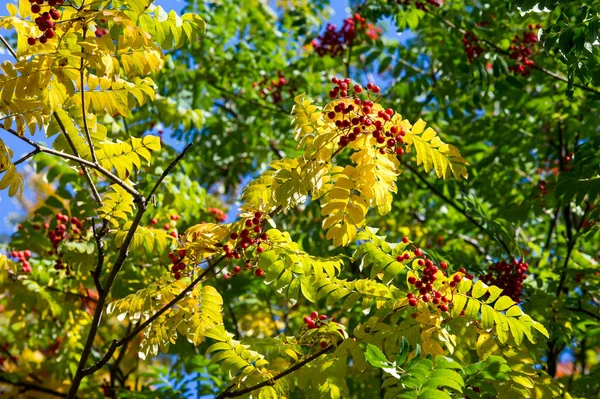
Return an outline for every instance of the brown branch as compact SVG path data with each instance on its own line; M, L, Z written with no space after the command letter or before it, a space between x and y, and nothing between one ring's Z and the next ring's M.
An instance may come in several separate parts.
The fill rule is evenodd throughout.
M51 115L53 115L56 120L68 143L72 150L74 155L81 158L79 155L74 143L68 133L62 121L56 112ZM85 177L92 191L93 196L100 206L102 205L102 201L100 196L94 183L86 167L82 165L82 169ZM84 113L83 119L86 120L86 116ZM98 164L95 161L94 164Z
M18 58L16 53L12 47L5 39L1 34L0 37L0 42L1 40L3 44L15 59L18 61Z
M221 399L229 397L235 397L247 394L255 390L262 388L266 386L270 386L274 385L276 381L290 374L299 369L323 355L331 351L335 347L331 345L326 348L318 352L299 363L298 363L282 372L277 375L271 379L262 382L244 389L233 391L232 390L235 386L235 384L230 385L227 389L217 396L216 399Z
M83 378L93 372L85 372L86 368L86 364L92 349L95 338L100 324L101 318L108 295L116 278L129 254L129 248L134 237L136 229L139 226L147 208L148 200L141 195L133 199L137 207L137 211L133 221L122 244L117 257L104 285L104 291L99 297L98 302L82 353L67 398L71 399L75 397ZM172 161L170 165L163 172L152 189L149 196L150 198L161 183L188 150L190 146L188 145L182 153ZM137 333L147 326L143 323L129 335L125 338L133 337L133 333ZM106 361L111 358L109 356Z
M467 213L465 209L460 206L453 201L427 181L427 179L423 176L414 168L410 164L404 163L402 164L413 173L421 182L425 184L428 189L464 216L465 218L482 231L496 240L501 244L508 254L512 254L506 243L499 237L493 234L483 225Z
M573 311L585 314L595 319L596 320L600 321L600 315L594 313L590 311L584 309L580 307L578 308L569 307L565 307L564 309Z
M148 195L146 201L150 201L156 191L160 185L166 177L171 171L181 160L186 154L193 144L194 143L189 143L184 149L168 166L163 172Z
M77 156L68 153L55 150L41 145L21 135L12 129L3 129L7 132L28 144L41 152L60 157L67 160L76 162L83 166L86 166L97 171L116 184L122 187L126 191L135 197L141 196L139 192L130 186L111 172L99 165Z
M74 292L60 290L60 289L50 286L46 286L45 289L51 291L60 293L76 297L93 302L97 303L97 299L92 298L86 295Z
M31 158L41 151L37 148L22 157L13 163L14 166L16 166L25 161Z
M98 252L98 255L96 267L91 273L94 283L99 295L102 295L104 291L100 278L101 273L104 263L105 254L104 251L104 243L103 239L108 231L108 220L103 218L102 222L102 226L99 232L96 231L95 223L92 223L93 233L94 239L95 239Z
M4 375L0 374L0 382L8 384L17 387L21 387L24 391L30 390L44 393L52 395L59 397L66 397L66 394L36 384L25 382L14 382L10 380Z
M103 357L103 358L90 367L83 370L84 375L90 375L105 365L111 358L118 347L122 346L134 338L138 334L159 317L171 308L187 295L197 284L201 282L206 275L218 264L226 257L222 256L213 263L214 264L208 266L206 270L194 280L182 291L168 303L123 338L119 340L113 340L107 352Z
M87 121L87 116L85 104L85 74L84 63L85 47L81 46L82 53L80 65L80 85L82 106L83 122L84 131L89 145L92 159L95 164L98 164L94 146L92 140ZM83 39L85 42L87 30L87 26L84 25L83 28L83 34L82 32Z
M565 77L538 65L533 65L532 68L537 70L557 80L567 83L570 81ZM441 20L444 24L453 29L459 32L464 35L467 31L457 26L449 20L434 12L430 12L435 16ZM510 53L506 50L503 49L494 43L484 38L480 38L479 40L503 55L509 55ZM600 95L600 90L592 87L587 86L573 82L573 86L577 87L581 89L595 94Z

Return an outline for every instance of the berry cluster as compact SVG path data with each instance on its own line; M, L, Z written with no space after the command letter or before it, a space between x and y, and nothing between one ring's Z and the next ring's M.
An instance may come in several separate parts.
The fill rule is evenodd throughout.
M270 80L266 76L261 82L253 82L253 87L258 90L258 92L261 97L266 99L270 94L271 98L271 102L274 104L278 104L282 102L284 93L285 91L292 98L295 94L295 88L289 86L289 80L285 76L282 71L278 71L277 78Z
M570 154L566 155L562 158L562 169L560 166L561 163L559 159L552 161L550 159L546 160L543 168L541 167L537 168L536 173L539 178L538 187L542 195L543 196L547 195L548 191L547 184L548 184L547 180L559 175L561 171L565 172L569 171L570 167L569 164L572 160L575 154L571 152Z
M107 20L105 19L101 19L100 22L97 27L95 32L95 36L98 38L100 38L109 33L106 23L107 23Z
M245 228L238 233L234 232L230 234L230 239L236 242L233 247L227 244L223 246L224 255L229 262L231 259L239 260L244 257L244 268L247 270L253 268L251 260L247 255L247 249L252 246L256 245L256 254L264 253L264 247L260 244L269 244L267 233L264 233L261 226L263 215L260 211L256 211L252 219L245 220ZM239 274L242 269L239 265L235 265L231 271L224 275L227 280L234 275ZM265 271L256 266L254 273L257 277L262 277Z
M323 321L328 319L328 315L319 315L317 311L313 311L310 315L304 317L304 323L306 324L308 329L315 329L320 327L323 323Z
M416 0L415 3L415 8L416 8L425 12L429 12L428 11L427 5L431 5L437 7L441 7L439 6L443 5L443 0L428 0L422 1ZM408 6L411 4L411 0L396 0L396 3L402 5Z
M367 24L366 20L357 13L351 18L344 19L343 25L338 32L337 25L327 24L325 33L315 39L311 43L318 55L322 57L328 55L334 57L343 55L344 50L352 45L356 38L358 29L374 40L378 38L382 30L375 27L371 24Z
M511 262L503 261L493 264L488 268L488 272L485 276L481 276L480 280L489 285L495 285L503 289L503 293L519 304L522 291L522 286L523 282L527 276L528 264L522 260L515 259Z
M516 74L519 74L524 77L528 75L531 69L536 63L530 57L533 53L532 47L538 42L537 30L541 28L541 25L536 25L530 24L529 27L530 32L524 31L522 39L517 34L512 41L513 44L509 47L510 53L510 58L516 61L516 65L510 66L509 70Z
M31 12L38 15L34 20L39 30L44 32L40 37L36 38L32 36L27 39L28 45L35 45L38 41L42 44L47 43L47 40L55 37L54 26L54 22L60 18L60 11L53 7L60 7L64 0L29 0L31 4ZM42 8L47 1L50 10L42 12Z
M463 44L465 53L468 58L470 63L473 63L475 59L479 57L483 52L483 48L478 44L478 39L474 33L470 31L466 31L462 39Z
M9 252L9 256L13 258L21 263L22 271L24 273L30 273L32 270L31 266L28 260L31 256L31 251L29 250L25 250L23 251L13 251Z
M181 272L184 271L187 266L183 261L186 256L186 249L180 249L177 253L171 252L168 254L170 261L171 259L172 265L170 271L175 279L178 280L181 278Z
M378 111L376 117L372 112L372 108L380 97L376 97L374 102L372 96L378 95L381 90L378 86L370 82L366 85L367 99L360 99L359 94L363 92L363 88L359 83L350 88L351 82L349 78L341 79L333 76L332 81L336 86L328 93L331 99L339 98L343 99L350 97L349 92L353 93L353 103L339 102L332 111L328 112L327 117L335 122L336 127L341 130L341 136L338 143L342 148L354 141L362 134L371 134L377 142L381 154L389 153L398 155L402 155L405 151L403 147L404 143L403 137L407 133L400 127L388 124L395 112L390 108Z
M421 266L424 266L422 278L418 279L414 276L410 276L408 279L408 283L415 286L418 290L418 294L421 300L426 303L430 302L437 306L441 311L446 312L449 310L448 303L451 301L444 295L433 288L433 284L437 279L436 275L439 269L441 269L445 276L444 270L446 270L448 266L446 262L441 262L439 268L430 260L419 259L417 263ZM419 297L414 295L411 291L407 295L410 306L417 306ZM450 283L453 288L457 283L461 281L462 276L458 275L455 275L454 280ZM422 252L417 248L414 252L416 256L421 256Z
M177 221L181 219L181 216L176 214L172 214L174 215L170 215L170 218L171 222L166 223L163 225L163 229L171 232L168 234L174 238L177 238L178 236L177 232L175 228L176 228ZM151 225L155 225L158 224L158 219L154 218L152 218L150 222Z
M55 252L59 255L54 267L55 270L67 270L67 275L70 274L69 268L62 263L62 254L58 252L58 247L60 243L69 237L69 231L74 235L81 235L81 230L84 224L76 217L72 217L70 220L71 222L69 226L69 217L59 212L56 216L57 223L54 229L50 230L50 224L48 223L44 224L44 227L49 230L48 235L54 249L48 254L52 256Z
M226 220L226 213L220 209L218 208L214 208L211 207L207 208L207 211L213 215L217 223L218 222L222 222Z

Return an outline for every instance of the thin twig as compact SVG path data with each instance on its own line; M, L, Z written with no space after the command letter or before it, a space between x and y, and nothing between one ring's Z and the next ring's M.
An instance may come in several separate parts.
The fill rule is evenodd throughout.
M0 40L15 59L18 61L18 58L16 53L12 47L10 45L1 34L0 36Z
M570 81L565 77L538 65L532 65L532 68L537 70L557 80L567 83ZM449 20L434 12L430 12L435 16L441 20L444 24L451 28L459 32L464 35L467 31L457 26ZM503 55L508 55L510 54L507 50L503 49L494 43L484 38L480 38L479 40ZM573 82L573 86L577 87L583 90L600 95L600 90L589 86L587 86Z
M137 212L121 247L118 256L104 285L104 292L100 295L87 337L67 398L73 398L77 392L82 379L86 374L83 373L95 339L100 324L101 318L107 298L116 277L120 271L128 255L130 245L137 229L146 210L146 203L144 198L140 197L135 200L137 207Z
M171 171L181 160L186 154L193 144L194 143L189 143L184 149L168 166L163 172L148 195L147 197L147 201L150 201L152 197L162 182Z
M129 248L134 237L137 228L141 222L142 218L147 210L148 200L141 195L133 199L137 207L137 211L133 221L121 246L116 260L104 285L104 291L99 297L98 302L89 331L67 398L74 398L84 377L94 372L96 369L91 371L85 367L93 346L94 341L98 330L106 301L115 280L129 254ZM159 185L186 153L190 146L188 145L180 155L176 157L162 174L148 196L150 198ZM138 333L146 327L149 323L142 323L131 333L125 337L123 344L134 337ZM114 352L114 348L109 356L105 356L105 360L104 364L108 361ZM147 321L153 320L161 315L157 313Z
M221 399L229 397L235 397L239 396L244 395L258 389L262 388L266 386L270 386L274 385L276 381L290 374L323 355L333 350L335 346L331 345L326 348L320 351L280 373L271 379L262 382L247 388L242 389L234 391L232 390L235 384L231 385L224 391L215 398L217 399Z
M98 252L98 255L96 267L91 273L94 283L94 284L100 296L104 291L100 279L101 272L104 264L105 253L104 252L104 244L103 239L108 231L108 220L103 218L102 223L101 231L96 231L95 224L92 224L93 232Z
M506 243L500 238L488 231L488 229L475 219L466 212L466 210L457 204L428 182L426 178L420 174L417 170L407 163L402 163L405 167L415 174L416 177L424 183L427 187L431 191L445 202L451 206L465 217L465 218L482 231L491 236L495 239L501 244L508 254L512 254Z
M13 129L3 129L7 132L28 144L43 153L45 153L78 163L82 166L86 166L97 171L135 197L137 197L141 194L111 172L99 165L95 164L92 162L74 155L68 153L55 150L41 145L19 134Z
M84 61L85 49L83 46L81 47L82 53L80 65L80 85L82 106L83 122L84 131L87 139L91 154L92 159L95 164L98 164L94 146L88 126L87 120L87 116L85 102L85 76ZM85 41L87 30L87 28L84 24L83 29L83 40Z
M71 138L66 129L66 128L58 114L54 111L53 115L56 120L68 143L72 150L74 155L81 158L74 143ZM82 169L85 177L92 191L93 196L100 206L102 205L102 201L99 193L86 167L82 165ZM86 116L84 113L83 119L86 120ZM98 164L95 161L94 164Z
M97 303L97 299L92 298L86 295L74 292L60 290L60 289L51 286L47 286L43 289L60 293L67 295L73 296L86 300L96 303Z
M14 166L16 166L25 161L31 158L38 153L42 152L37 148L22 157L18 160L13 163Z
M9 379L4 375L0 374L0 382L8 384L16 387L20 387L24 390L30 390L44 393L52 395L59 397L66 397L66 394L39 385L26 382L14 382Z
M226 257L222 256L211 265L200 275L194 280L182 291L168 303L155 313L148 319L137 327L123 338L119 340L113 340L107 352L103 357L103 358L90 367L83 370L84 375L90 375L105 365L111 358L117 348L125 344L134 338L149 325L159 317L171 308L187 295L197 284L201 282L208 273L219 263Z
M590 311L584 309L580 307L578 308L569 307L565 307L564 309L573 311L585 314L599 321L600 321L600 315L594 313Z

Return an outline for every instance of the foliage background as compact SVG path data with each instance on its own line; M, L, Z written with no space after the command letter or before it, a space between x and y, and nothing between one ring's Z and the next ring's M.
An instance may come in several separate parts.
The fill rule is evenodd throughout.
M532 267L525 282L522 309L550 329L551 340L535 347L535 362L551 374L575 397L590 397L599 390L595 377L598 371L598 238L596 220L597 188L584 184L598 173L598 94L575 87L536 69L527 76L512 75L510 57L493 46L508 50L512 37L539 23L551 32L546 46L535 45L535 65L564 76L576 85L597 88L599 84L597 16L582 22L580 4L565 1L547 2L553 12L520 14L513 7L530 2L450 2L426 14L410 5L404 9L387 1L351 2L352 10L332 1L337 14L333 20L324 2L288 1L286 12L272 17L256 0L216 8L191 1L192 6L210 25L204 42L173 54L172 62L155 78L161 94L177 102L164 109L202 109L203 121L195 126L179 126L179 116L150 106L141 108L128 120L131 134L137 137L160 128L148 128L151 120L165 123L165 142L178 149L190 141L196 144L164 194L165 207L156 213L162 224L172 212L182 215L181 229L212 218L209 207L233 208L228 215L236 215L234 200L248 180L283 152L290 157L298 154L289 123L294 94L303 93L325 103L331 75L350 76L362 84L371 79L383 87L385 102L413 121L423 116L447 141L459 147L470 164L468 180L444 182L416 170L416 163L409 160L398 182L398 192L389 215L370 215L369 225L380 227L389 242L397 242L406 234L435 259L447 259L454 269L462 266L476 276L483 276L494 262L515 257L527 259ZM315 306L305 301L291 305L254 277L238 276L215 282L227 305L225 326L256 338L270 337L280 330L290 334L301 326L301 315L308 314ZM206 394L229 380L207 361L204 350L193 349L179 341L169 349L170 356L161 357L144 372L150 387L162 386L164 395L174 397L201 380ZM379 40L360 39L353 47L351 58L317 57L309 44L329 20L337 23L358 8L367 20L389 29ZM310 254L324 256L342 252L332 248L319 224L319 205L315 202L281 216L277 224ZM295 92L284 93L282 101L261 97L253 83L274 77L282 70ZM464 53L461 34L447 22L486 38L484 55L470 63ZM116 287L120 298L161 275L155 272L143 277L131 272ZM373 373L356 385L348 381L350 392L375 391L379 377ZM361 322L361 313L356 308L344 319L350 328ZM10 247L23 250L28 238L16 233ZM165 166L177 151L168 148L157 161ZM413 32L398 39L391 24ZM187 194L177 190L183 180L192 187ZM363 275L354 263L349 275ZM539 182L546 181L548 194L544 195ZM6 212L7 197L2 197L1 212ZM598 1L589 4L597 14ZM186 178L200 183L202 187L191 185ZM573 151L572 162L564 160ZM39 184L33 190L49 189Z

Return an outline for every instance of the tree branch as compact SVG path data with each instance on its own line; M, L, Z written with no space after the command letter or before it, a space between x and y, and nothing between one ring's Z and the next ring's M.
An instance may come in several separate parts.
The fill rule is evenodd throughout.
M208 266L206 270L194 280L182 291L168 303L144 322L139 325L123 338L119 340L113 340L107 352L103 357L103 358L90 367L83 370L84 375L90 375L105 365L111 358L118 347L122 346L134 338L138 334L159 317L185 297L196 285L202 281L206 274L222 261L226 257L222 256L213 263L214 264Z
M31 158L36 155L36 154L41 152L38 148L35 149L22 157L18 160L13 163L14 166L16 166L25 161Z
M282 372L277 375L271 379L262 382L247 388L242 389L234 391L231 390L235 387L235 384L230 385L227 389L217 396L216 399L221 399L229 397L235 397L247 394L255 390L262 388L266 386L270 386L274 385L276 381L286 376L299 369L323 355L333 350L335 346L331 345L326 348L318 352L299 363L298 363Z
M87 121L87 116L85 104L85 77L84 60L85 50L83 46L81 47L82 53L80 65L80 84L82 107L83 121L84 131L87 139L91 154L92 159L95 164L98 164L94 146L92 140ZM83 25L83 32L82 34L84 42L86 38L87 27Z
M7 132L28 144L43 153L57 156L61 158L79 163L80 165L89 167L99 172L114 183L119 185L126 191L135 197L141 196L139 192L130 186L111 172L99 165L75 155L55 150L36 143L26 137L22 136L12 129L3 129Z
M555 79L563 82L568 83L568 79L565 77L538 65L533 65L532 68L537 70ZM458 27L453 23L435 12L430 12L435 16L441 20L444 24L453 29L459 32L464 35L467 32L463 29ZM487 39L481 38L480 41L484 43L489 47L493 48L495 51L504 55L509 55L510 53ZM577 87L583 90L600 95L600 90L595 88L576 83L573 83L573 86Z
M26 390L30 390L44 393L52 395L59 397L66 397L66 394L36 384L25 382L14 382L10 380L4 375L0 374L0 382L8 384L16 387L20 387Z
M506 243L500 238L489 232L487 228L480 223L467 213L464 209L449 198L427 181L427 179L423 176L414 168L410 164L402 163L405 167L415 174L416 177L427 186L427 188L444 201L464 216L465 218L482 231L496 240L501 244L508 254L512 254Z
M98 252L98 257L96 267L91 273L94 283L99 295L102 295L104 291L100 280L100 276L104 262L105 255L104 250L104 244L103 240L108 231L108 220L103 218L102 222L102 226L99 232L97 232L94 224L92 222L93 233L97 248Z
M86 300L97 303L97 300L86 295L74 292L60 290L60 289L50 286L45 286L44 289L55 292L61 293L67 295L73 296Z
M194 143L189 143L184 149L168 166L163 172L148 195L146 201L150 201L152 197L162 182L171 171L181 160L186 154L193 144Z
M3 44L15 59L18 61L18 58L16 53L12 47L10 45L1 34L0 36L0 42L1 40Z
M77 150L62 121L56 112L54 112L53 115L56 120L75 156L80 157ZM90 187L93 196L100 206L102 205L102 201L100 196L94 183L86 167L82 165L83 172ZM83 118L86 122L86 116L84 113ZM98 164L95 161L94 164Z
M147 208L148 200L141 195L133 199L137 207L137 212L120 249L116 260L104 285L104 291L99 297L98 302L89 331L67 398L71 399L75 397L82 379L94 371L86 372L85 366L91 352L93 345L100 323L106 300L116 277L128 256L130 246L135 234L136 229L139 226ZM155 192L159 185L173 168L182 158L190 146L188 145L185 149L164 171L151 191L150 196ZM148 324L143 323L126 338L127 340L131 338ZM160 315L155 315L154 319ZM111 358L109 356L106 361Z

